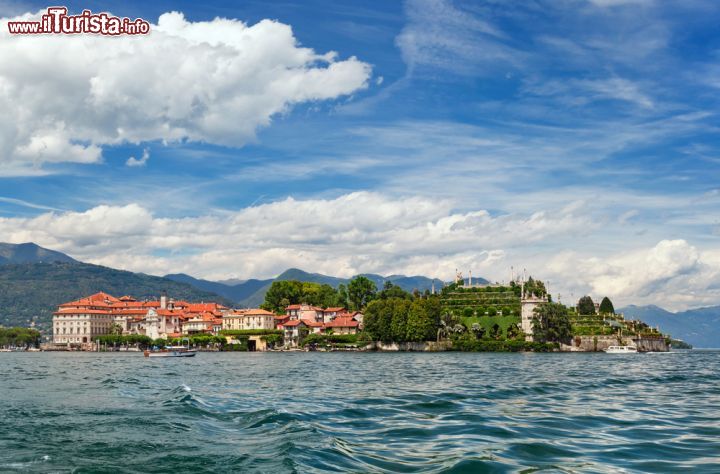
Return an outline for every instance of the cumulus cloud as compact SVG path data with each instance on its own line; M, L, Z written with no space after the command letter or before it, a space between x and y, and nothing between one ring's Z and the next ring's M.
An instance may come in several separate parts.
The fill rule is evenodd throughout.
M541 212L495 215L485 210L456 211L455 202L412 196L397 198L377 193L358 192L327 199L288 199L223 213L180 218L159 217L138 203L124 206L98 206L83 212L48 212L32 218L0 218L0 235L10 242L33 241L89 262L154 274L182 272L209 279L271 277L290 267L345 277L364 272L419 274L451 280L456 267L496 281L507 281L511 267L526 268L533 275L550 281L553 293L563 293L566 302L588 292L597 297L608 295L617 303L650 302L676 308L720 297L720 254L702 252L683 240L664 240L647 249L597 255L553 250L603 230L587 216L583 202Z
M82 212L47 212L31 218L23 217L0 218L0 234L9 242L32 242L65 252L78 259L107 266L155 274L183 272L211 280L273 276L290 267L345 277L367 272L386 274L418 274L451 280L456 268L496 281L508 281L511 265L550 282L551 291L568 303L587 293L595 297L610 296L617 305L654 303L673 309L716 303L720 298L720 252L701 250L684 240L664 240L628 251L613 237L617 229L609 231L588 212L588 203L581 201L543 211L497 214L481 209L458 210L455 200L408 196L400 198L378 193L357 192L332 198L299 200L291 197L234 211L179 218L157 216L143 205L97 206ZM561 251L600 235L605 246L586 246L584 251Z
M111 38L94 35L61 35L11 36L7 30L7 21L36 19L39 14L27 14L11 19L0 19L0 105L4 113L0 121L0 170L24 166L29 171L49 162L93 163L102 160L102 145L143 142L153 140L176 141L189 140L239 147L254 139L257 128L269 125L274 116L287 112L294 104L338 98L367 87L371 73L370 66L353 57L339 61L335 52L320 54L309 48L299 46L290 25L265 19L252 26L237 20L217 18L211 21L189 22L180 12L162 14L148 36Z
M449 277L456 266L494 269L496 265L505 266L505 249L558 236L577 235L593 227L581 214L572 210L549 213L539 212L528 215L493 215L484 210L458 212L451 201L431 199L413 196L397 199L377 193L357 192L330 199L298 200L291 198L221 214L181 218L156 217L139 203L122 206L98 206L83 212L48 212L33 218L0 218L0 232L11 242L33 241L66 252L81 259L134 270L158 273L180 270L203 277L222 278L233 276L271 276L291 266L346 276L365 271L423 273ZM163 259L152 259L159 252L172 255ZM173 258L172 253L184 254Z
M649 248L639 248L632 251L613 254L602 257L582 255L576 252L564 252L551 257L545 271L558 281L563 281L565 288L575 299L586 293L598 298L609 296L620 303L655 304L674 310L697 306L716 304L720 298L720 252L713 249L702 251L683 239L661 241Z
M145 148L140 159L138 159L132 156L126 161L126 166L131 167L144 167L147 163L150 157L149 153L149 149Z

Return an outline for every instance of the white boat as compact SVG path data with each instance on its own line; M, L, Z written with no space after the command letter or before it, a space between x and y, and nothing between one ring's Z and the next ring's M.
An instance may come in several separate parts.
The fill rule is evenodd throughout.
M197 351L190 349L190 344L188 338L183 338L182 341L187 341L187 345L171 346L167 346L163 349L149 350L144 350L144 357L192 357L196 355Z
M11 349L7 348L0 348L0 352L14 352Z
M606 353L611 354L626 354L637 353L637 347L633 346L609 346L605 351Z
M197 351L184 346L169 346L162 349L154 350L148 350L144 351L144 357L192 357L196 355Z

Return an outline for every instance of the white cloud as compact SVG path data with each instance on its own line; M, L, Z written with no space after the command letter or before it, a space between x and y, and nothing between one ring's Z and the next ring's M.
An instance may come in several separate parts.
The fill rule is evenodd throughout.
M599 297L609 295L616 303L647 302L675 307L720 299L720 253L701 252L683 240L665 240L648 249L638 249L624 253L607 246L601 254L557 251L604 230L588 216L583 203L527 214L494 215L484 210L457 211L454 202L416 197L395 198L377 193L359 192L328 199L284 200L219 214L180 218L156 217L142 205L98 206L83 212L49 212L33 218L0 218L0 233L8 242L33 242L68 253L79 260L154 274L182 272L209 279L271 277L291 266L343 277L365 272L419 274L451 279L456 268L473 270L473 274L499 281L508 279L511 266L526 268L533 275L550 281L553 293L561 292L567 301L587 292Z
M370 66L353 57L339 61L335 52L319 54L309 48L299 46L291 27L276 21L264 20L251 26L240 21L220 18L204 22L188 22L181 12L162 14L147 37L109 37L90 35L59 35L11 36L7 31L7 18L0 19L0 103L4 118L0 118L0 173L23 166L30 172L48 162L94 163L102 160L102 145L158 140L171 141L191 140L240 147L254 138L257 128L269 125L273 118L299 103L338 98L366 88L370 75ZM37 18L37 14L26 14L15 19Z
M396 44L400 49L404 60L412 73L419 66L429 66L463 74L487 74L482 65L517 64L519 52L500 42L507 37L501 30L489 22L457 7L450 0L409 0L404 3L408 22L396 39Z
M126 166L131 167L144 167L147 163L150 157L148 148L144 148L141 159L138 159L132 156L126 161Z

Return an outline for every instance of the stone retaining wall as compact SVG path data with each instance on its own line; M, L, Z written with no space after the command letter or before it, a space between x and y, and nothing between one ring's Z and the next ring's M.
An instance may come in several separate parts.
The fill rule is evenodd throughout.
M619 340L617 336L579 336L572 339L571 345L561 344L561 351L574 352L584 352L605 351L609 346L618 345L629 345L636 346L640 352L665 352L669 350L664 338L646 338L624 337Z

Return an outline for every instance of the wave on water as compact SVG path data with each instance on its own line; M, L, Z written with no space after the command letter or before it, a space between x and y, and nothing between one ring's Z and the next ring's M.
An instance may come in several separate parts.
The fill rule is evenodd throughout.
M667 471L720 472L720 425L715 407L720 406L720 354L691 352L671 358L651 357L608 358L602 355L446 354L263 354L202 354L191 364L169 370L138 357L115 358L47 358L47 381L17 375L1 386L0 471L21 472L111 471L116 472L494 472L545 470L559 472L652 472ZM10 357L7 374L22 374L23 359ZM73 366L65 375L60 368L70 360Z

